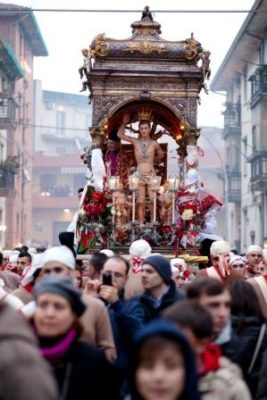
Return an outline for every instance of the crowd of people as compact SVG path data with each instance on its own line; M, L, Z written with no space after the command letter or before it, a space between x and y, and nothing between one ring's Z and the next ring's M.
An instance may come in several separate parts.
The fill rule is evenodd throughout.
M96 251L82 260L78 258L66 232L60 246L39 250L25 246L0 253L0 344L1 348L0 369L0 398L4 400L44 399L59 400L111 399L122 400L232 400L267 399L267 263L265 250L256 245L251 245L243 256L230 251L227 241L214 241L210 248L210 265L197 270L180 258L169 259L158 253L153 253L149 244L144 240L137 240L131 244L128 255L118 255L107 249Z

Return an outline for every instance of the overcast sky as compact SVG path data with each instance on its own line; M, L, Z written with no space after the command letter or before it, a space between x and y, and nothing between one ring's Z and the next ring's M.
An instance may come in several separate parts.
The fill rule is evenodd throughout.
M81 49L89 46L93 38L99 33L105 33L109 37L119 39L131 36L130 23L141 18L141 12L133 13L75 13L35 12L36 17L49 53L48 57L36 58L34 69L34 78L42 80L42 89L75 93L78 94L81 87L78 70L83 62ZM171 40L185 40L193 32L196 39L201 42L204 49L211 51L211 59L212 79L246 16L244 13L236 14L231 13L222 14L180 13L154 13L154 19L162 25L162 37ZM144 0L99 0L95 1L81 0L19 0L6 1L1 2L22 5L34 8L65 8L72 9L76 8L119 9L143 9L145 5L149 5L152 11L164 9L173 10L185 9L196 10L200 9L205 10L217 9L224 10L249 10L255 0ZM221 113L224 97L210 93L209 95L201 94L202 104L199 109L199 115L198 124L209 126L223 126L223 120Z

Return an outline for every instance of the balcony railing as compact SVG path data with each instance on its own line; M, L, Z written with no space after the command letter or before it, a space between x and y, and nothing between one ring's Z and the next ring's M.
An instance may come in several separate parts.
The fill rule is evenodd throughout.
M224 114L224 137L225 137L236 132L241 132L241 106L239 102L237 103L233 103L227 102L226 105L226 109L223 114Z
M251 180L250 178L251 190L253 191L257 190L258 191L266 191L267 189L267 151L260 151L253 153L250 157L248 161L251 163Z
M4 129L15 128L16 126L16 106L17 108L16 102L11 98L7 98L0 95L0 129Z
M239 172L229 172L228 175L228 201L231 202L236 203L240 203L241 201L241 173Z
M267 65L263 65L256 69L256 70L253 75L251 75L249 79L251 82L251 107L253 107L259 100L261 96L262 95L267 94Z
M14 196L15 194L15 176L13 173L0 169L0 197Z

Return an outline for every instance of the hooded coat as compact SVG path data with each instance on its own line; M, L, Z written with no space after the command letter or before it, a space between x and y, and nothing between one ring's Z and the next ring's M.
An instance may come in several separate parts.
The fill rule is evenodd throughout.
M0 374L1 378L0 383L0 398L4 400L58 400L58 395L56 385L52 376L51 371L48 365L39 354L36 341L30 329L23 318L5 304L0 304Z

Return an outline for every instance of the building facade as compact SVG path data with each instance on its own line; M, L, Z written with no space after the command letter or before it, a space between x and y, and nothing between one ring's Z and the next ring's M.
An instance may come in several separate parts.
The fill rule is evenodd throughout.
M13 247L19 243L30 243L32 236L31 232L32 222L32 198L31 194L32 180L32 165L33 101L33 57L38 56L47 56L48 54L36 20L30 8L0 3L0 137L0 248Z
M33 169L33 210L32 231L35 245L49 245L58 243L58 233L66 229L79 205L77 194L77 190L86 184L86 169L80 157L82 150L89 142L88 128L91 122L91 110L88 105L87 96L66 93L42 90L41 81L37 80L34 83L34 146Z
M224 117L224 133L226 160L226 166L228 173L227 237L231 244L240 242L240 251L245 252L247 247L251 244L267 245L267 99L267 18L266 13L260 13L267 8L267 0L256 0L252 8L255 13L250 13L244 22L223 61L211 84L212 90L226 92L226 99Z

